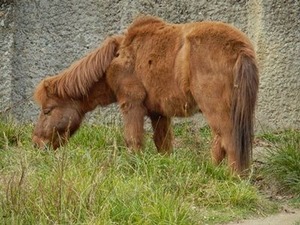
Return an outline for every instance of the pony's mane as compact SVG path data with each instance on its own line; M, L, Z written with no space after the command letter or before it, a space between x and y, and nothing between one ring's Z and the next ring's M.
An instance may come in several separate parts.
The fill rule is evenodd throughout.
M102 45L81 59L72 64L71 66L60 73L54 76L49 77L44 79L37 87L34 96L37 102L41 104L45 99L45 95L50 94L55 95L60 98L67 98L78 99L88 95L90 88L98 81L102 78L105 72L110 64L116 53L120 44L123 39L123 36L115 36L109 37L104 41Z

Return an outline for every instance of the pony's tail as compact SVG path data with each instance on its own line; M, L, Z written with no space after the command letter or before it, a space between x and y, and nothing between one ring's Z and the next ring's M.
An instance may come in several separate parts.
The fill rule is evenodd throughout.
M253 50L248 48L243 48L239 54L236 61L234 69L235 74L234 77L234 87L232 99L232 106L231 117L233 125L233 134L234 146L236 150L236 167L237 171L243 171L249 167L252 156L252 142L254 130L254 114L257 97L259 81L258 73L258 69L255 58L255 54Z

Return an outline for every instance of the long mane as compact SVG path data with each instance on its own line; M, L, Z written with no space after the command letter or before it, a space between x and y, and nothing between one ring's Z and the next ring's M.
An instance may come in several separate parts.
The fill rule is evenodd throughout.
M56 95L57 97L67 99L78 99L88 95L90 90L94 84L100 80L103 76L115 55L124 36L116 36L108 37L102 44L102 45L81 59L75 62L68 68L56 75L43 79L37 87L35 92L34 97L37 102L41 104L48 93L49 94Z

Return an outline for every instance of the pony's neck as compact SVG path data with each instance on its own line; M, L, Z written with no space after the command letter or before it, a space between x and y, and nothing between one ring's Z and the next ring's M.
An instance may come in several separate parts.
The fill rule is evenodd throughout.
M113 103L117 101L115 96L113 92L104 80L105 79L101 79L101 80L94 84L90 91L88 95L83 98L81 102L81 107L84 114L93 110L98 106L106 106Z

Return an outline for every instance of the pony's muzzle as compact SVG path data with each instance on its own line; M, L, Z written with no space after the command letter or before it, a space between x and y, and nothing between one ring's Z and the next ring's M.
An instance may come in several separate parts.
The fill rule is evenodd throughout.
M49 141L45 140L42 139L35 135L32 138L33 145L36 149L37 148L44 150L48 149L50 146L51 145Z

